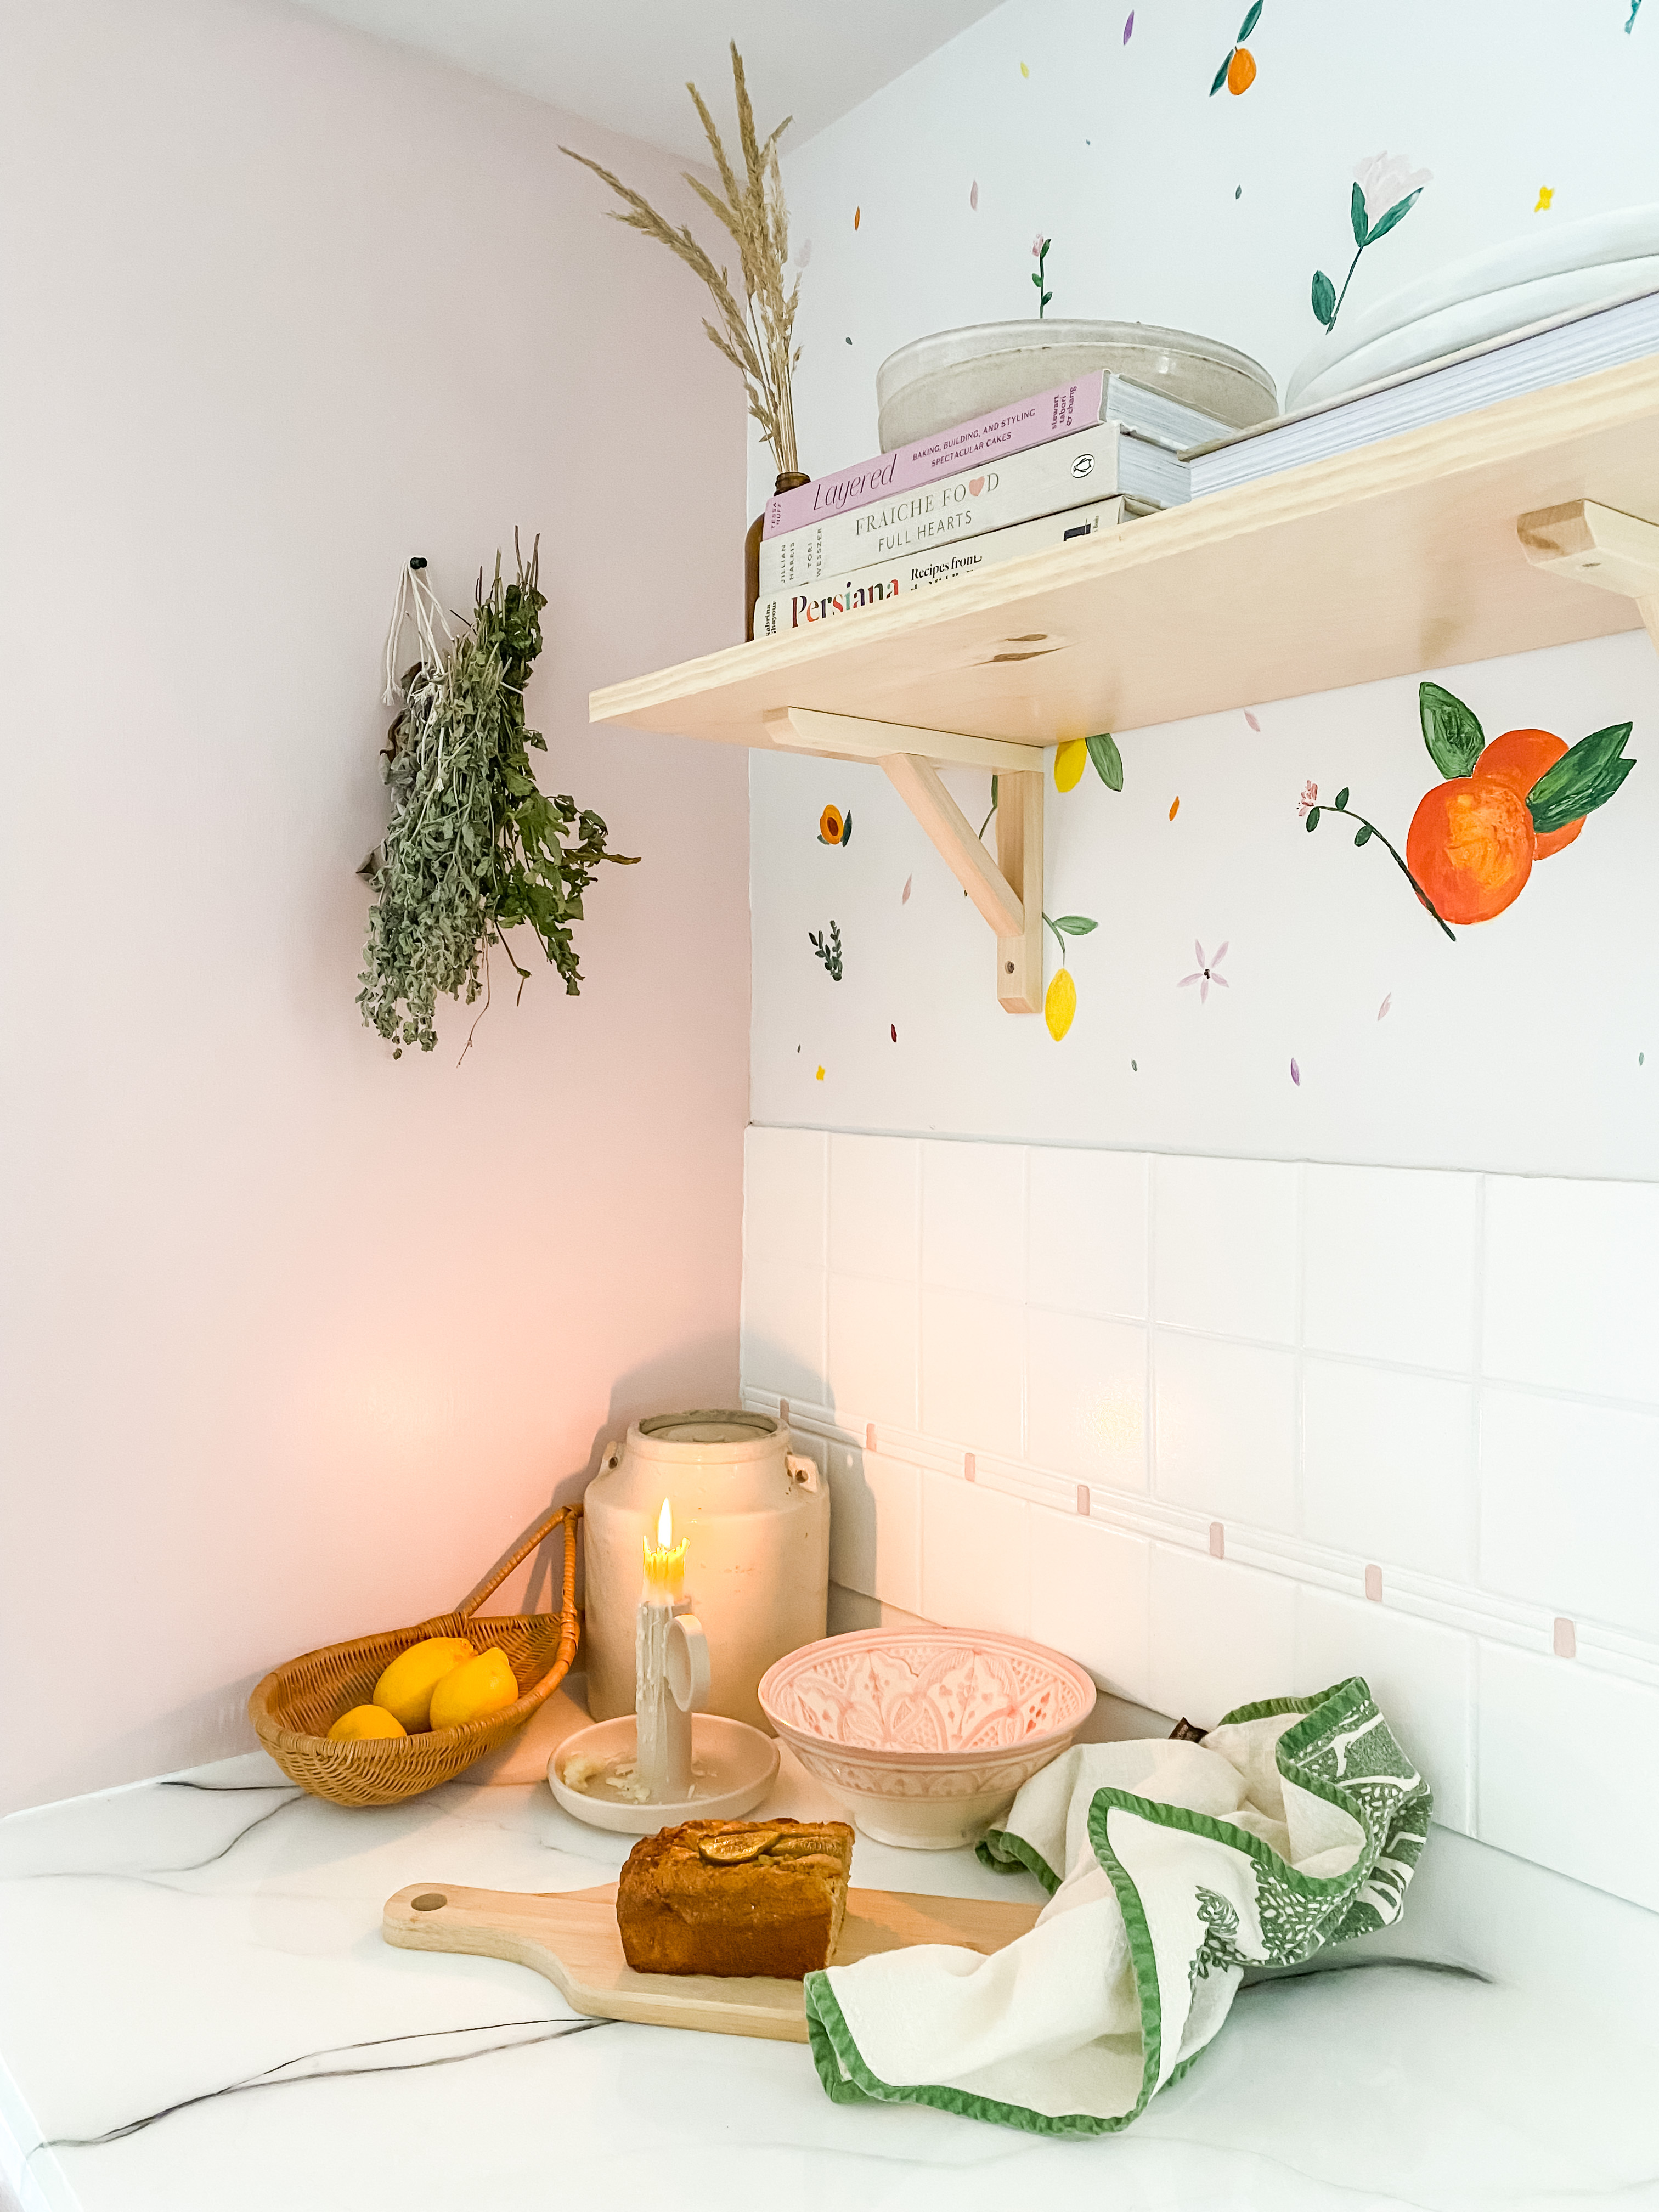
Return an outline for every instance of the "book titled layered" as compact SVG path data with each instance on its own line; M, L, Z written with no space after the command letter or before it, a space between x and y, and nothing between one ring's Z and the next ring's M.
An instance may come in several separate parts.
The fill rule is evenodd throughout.
M1161 507L1184 503L1188 495L1186 465L1166 447L1110 422L960 472L941 481L835 515L761 544L760 590L763 596L795 592L822 580L837 581L848 572L933 554L964 539L1121 494L1145 506Z
M1396 434L1659 352L1659 291L1650 290L1528 326L1288 416L1256 429L1215 441L1189 454L1192 495L1195 497L1357 448Z
M1198 410L1111 374L1096 371L771 498L764 511L763 540L782 536L848 510L896 497L963 471L978 463L999 459L1110 420L1176 451L1223 435L1228 426Z
M757 639L799 633L842 615L886 604L891 599L962 580L1002 563L1092 536L1115 526L1133 505L1119 496L1006 528L983 532L963 542L858 570L799 590L763 594L756 608L755 635Z

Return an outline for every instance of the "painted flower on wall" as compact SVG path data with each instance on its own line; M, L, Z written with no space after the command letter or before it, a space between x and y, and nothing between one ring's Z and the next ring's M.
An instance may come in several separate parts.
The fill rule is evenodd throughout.
M1408 157L1381 152L1358 163L1351 190L1350 215L1356 250L1340 294L1325 271L1316 270L1310 287L1313 313L1328 331L1332 329L1364 252L1403 221L1432 177L1431 170L1411 170Z
M1052 294L1046 289L1046 259L1053 241L1040 230L1034 236L1031 252L1038 264L1036 270L1031 273L1030 280L1039 294L1039 320L1046 315L1046 308L1052 300Z
M1265 0L1254 0L1241 24L1235 43L1228 51L1209 90L1213 98L1224 86L1231 94L1242 95L1254 82L1258 72L1255 60L1243 42L1251 36L1261 19Z
M1224 941L1212 955L1206 957L1201 943L1194 940L1194 950L1198 965L1196 969L1181 979L1177 988L1187 988L1197 983L1200 989L1200 1004L1206 1002L1212 983L1222 988L1231 988L1230 981L1219 972L1220 963L1228 952L1230 941Z

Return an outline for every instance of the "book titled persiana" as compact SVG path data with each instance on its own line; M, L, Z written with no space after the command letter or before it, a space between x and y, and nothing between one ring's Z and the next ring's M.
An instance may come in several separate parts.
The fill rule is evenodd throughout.
M1097 371L839 472L775 495L767 503L762 537L769 538L951 475L982 459L1020 452L1100 421L1105 372Z

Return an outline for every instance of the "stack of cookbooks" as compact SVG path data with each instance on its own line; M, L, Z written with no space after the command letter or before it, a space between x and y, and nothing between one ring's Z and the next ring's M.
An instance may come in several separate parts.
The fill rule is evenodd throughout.
M765 509L754 634L759 639L798 632L841 614L977 574L988 567L1090 536L1124 518L1188 501L1188 470L1178 452L1225 434L1226 425L1165 397L1097 371L872 460L774 496Z

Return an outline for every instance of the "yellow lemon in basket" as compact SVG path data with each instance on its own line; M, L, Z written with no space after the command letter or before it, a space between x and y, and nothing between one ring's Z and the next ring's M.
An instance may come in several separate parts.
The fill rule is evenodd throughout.
M433 1691L430 1706L430 1727L435 1730L452 1728L489 1716L515 1702L520 1693L517 1680L502 1650L493 1647L443 1675Z
M1057 789L1063 793L1070 792L1080 781L1088 758L1086 743L1082 738L1061 741L1056 750L1054 773Z
M418 1642L398 1656L381 1674L373 1692L373 1703L395 1717L406 1732L423 1730L428 1727L430 1701L435 1685L447 1674L475 1656L472 1645L464 1638L434 1638Z
M395 1715L374 1704L354 1706L335 1722L327 1733L328 1740L338 1742L349 1742L376 1738L402 1738L407 1733Z

